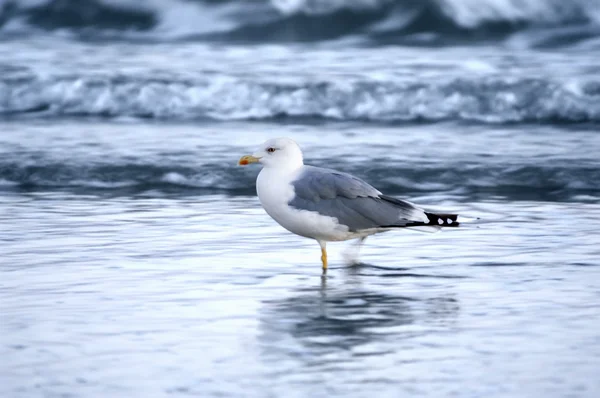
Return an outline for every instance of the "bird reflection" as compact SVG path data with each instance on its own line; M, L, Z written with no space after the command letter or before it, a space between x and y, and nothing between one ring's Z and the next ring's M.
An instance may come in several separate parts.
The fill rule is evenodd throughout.
M308 361L318 361L320 357L324 358L333 353L352 351L362 345L360 355L365 355L363 347L368 346L371 354L379 354L395 350L395 344L400 339L404 339L427 333L433 325L438 326L452 322L459 310L458 302L452 297L409 296L389 293L389 287L379 289L360 282L360 278L353 279L351 270L350 279L346 278L342 281L323 277L318 285L313 288L297 290L294 295L281 300L271 300L263 302L260 319L261 338L264 342L265 355L283 360L282 356L292 356L297 360L300 345L302 356ZM407 326L418 323L417 328Z

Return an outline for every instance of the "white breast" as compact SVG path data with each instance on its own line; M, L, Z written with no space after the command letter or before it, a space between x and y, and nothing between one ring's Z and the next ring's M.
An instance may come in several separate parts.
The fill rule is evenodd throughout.
M258 197L265 211L277 222L286 229L293 233L305 237L329 241L345 240L351 238L353 234L349 233L347 228L338 224L337 219L331 217L319 215L318 213L292 208L288 204L295 196L293 187L291 183L302 171L301 169L291 173L287 173L271 168L263 168L259 174L256 183Z

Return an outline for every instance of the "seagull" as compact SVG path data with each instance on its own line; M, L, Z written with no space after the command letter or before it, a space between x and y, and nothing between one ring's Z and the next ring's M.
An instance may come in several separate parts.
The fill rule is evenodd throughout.
M367 236L398 229L412 229L427 232L435 232L445 227L458 227L460 223L458 214L441 214L428 212L409 202L386 195L364 181L352 175L330 169L304 165L302 151L296 142L289 138L282 137L268 140L262 144L257 152L252 155L242 156L238 163L243 166L258 162L263 166L256 180L256 188L259 199L264 209L276 222L289 231L300 236L313 239L319 243L321 250L322 273L326 274L328 264L326 246L327 242L357 239L359 249Z

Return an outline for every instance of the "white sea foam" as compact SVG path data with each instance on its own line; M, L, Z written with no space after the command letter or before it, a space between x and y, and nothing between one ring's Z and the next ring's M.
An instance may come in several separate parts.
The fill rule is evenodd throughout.
M135 117L177 120L202 119L233 120L277 118L281 117L322 118L337 120L365 120L385 122L418 120L423 121L434 121L450 119L468 120L494 124L509 122L563 122L600 121L600 105L595 99L595 81L589 80L580 82L570 79L563 84L541 79L490 78L473 76L470 80L433 81L426 83L406 83L402 82L358 79L317 83L299 79L292 84L222 76L216 76L210 79L166 82L121 77L117 79L88 77L55 79L49 78L11 80L0 83L0 92L5 100L0 103L0 112L13 115L41 113L45 116L85 115L103 117Z

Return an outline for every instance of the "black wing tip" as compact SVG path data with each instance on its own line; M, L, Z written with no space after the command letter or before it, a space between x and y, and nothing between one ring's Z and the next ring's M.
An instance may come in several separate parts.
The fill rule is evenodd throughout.
M459 214L441 214L424 212L428 219L428 222L421 224L430 226L451 227L459 227L460 223L458 220Z
M400 225L391 225L381 226L381 228L395 228L402 227L400 228L421 227L460 227L460 222L458 221L459 215L457 214L437 214L424 212L428 219L429 220L425 222L421 221L415 221Z

